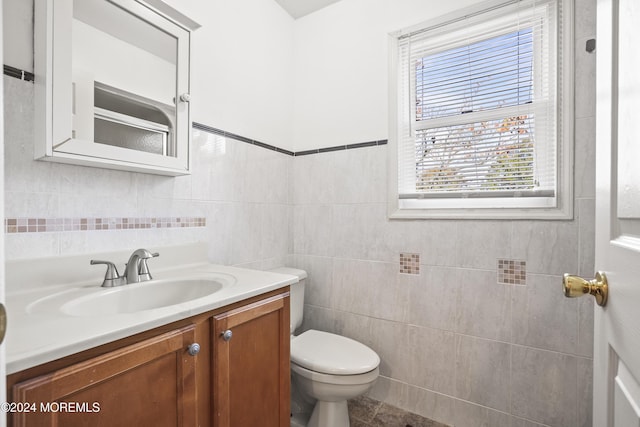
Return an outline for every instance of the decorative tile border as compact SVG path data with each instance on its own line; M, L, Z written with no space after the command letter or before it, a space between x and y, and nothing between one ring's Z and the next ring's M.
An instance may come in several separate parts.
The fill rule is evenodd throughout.
M294 152L256 140L239 135L196 122L192 122L193 129L201 130L210 133L233 139L237 141L246 143L294 157L337 151L352 149L386 145L388 140L377 140L323 148ZM30 72L22 70L4 64L4 74L8 76L27 81L34 82L34 74Z
M412 253L400 253L400 268L399 272L402 274L411 274L418 275L420 272L420 255Z
M498 283L505 284L526 285L526 261L514 260L498 259L497 265Z
M330 152L337 151L352 149L369 147L385 145L389 142L386 140L377 140L375 141L371 141L338 146L327 147L318 149L308 150L295 152L294 156L298 157L300 156Z
M54 232L108 230L115 230L171 228L206 227L206 218L202 217L152 217L126 218L110 217L108 218L9 218L5 219L5 231L7 234L18 233L31 233Z
M255 140L248 138L219 129L195 122L192 123L193 128L239 141L254 145L291 156L297 157L302 156L351 149L362 148L376 146L385 145L389 142L386 140L380 140L337 146L328 147L317 149L307 150L294 152Z
M5 64L3 67L3 71L5 75L27 81L34 82L34 73L18 69L19 68L12 67Z
M235 134L216 128L212 127L196 122L192 122L192 127L199 130L229 138L242 142L261 147L267 149L285 154L290 156L294 156L296 154L294 152L287 150L268 144L255 140Z

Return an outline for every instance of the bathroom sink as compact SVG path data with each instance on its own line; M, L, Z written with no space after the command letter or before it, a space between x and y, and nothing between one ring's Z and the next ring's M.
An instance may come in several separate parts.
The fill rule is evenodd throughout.
M237 279L232 275L217 273L215 275L195 276L177 279L162 279L124 285L107 289L94 284L67 288L47 295L32 302L25 307L28 315L51 314L65 314L71 316L99 316L125 314L157 309L190 302L207 297L223 289L236 283Z
M130 284L108 289L101 289L97 292L71 299L60 306L60 311L66 314L74 316L97 316L132 313L161 308L188 302L208 296L221 290L227 281L223 280L197 278L197 279L155 280L140 283Z

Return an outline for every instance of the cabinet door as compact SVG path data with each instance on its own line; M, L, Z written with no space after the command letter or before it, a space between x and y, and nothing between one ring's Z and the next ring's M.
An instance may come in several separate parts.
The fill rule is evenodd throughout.
M174 176L190 173L190 150L191 124L189 99L191 30L195 30L199 25L168 5L157 8L152 5L158 1L130 0L88 1L56 0L39 0L34 3L34 69L38 78L35 87L35 159ZM99 102L94 94L100 93L104 96L106 90L109 101ZM157 150L148 150L149 145L156 145ZM114 140L110 138L115 132L120 136Z
M34 403L34 413L14 413L13 426L63 426L67 427L84 426L126 427L135 426L197 426L195 371L197 356L188 355L188 346L194 342L195 326L187 326L42 376L16 384L12 389L12 402Z
M289 320L289 293L276 296L214 316L213 337L214 372L213 385L214 419L216 427L288 427L290 423Z

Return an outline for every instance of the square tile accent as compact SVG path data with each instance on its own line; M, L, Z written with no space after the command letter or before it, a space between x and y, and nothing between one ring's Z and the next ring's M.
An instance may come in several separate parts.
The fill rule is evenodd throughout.
M150 217L134 218L112 217L110 218L9 218L5 219L5 233L31 233L54 232L81 231L108 230L144 229L159 228L171 228L202 227L206 227L206 218L202 217Z
M404 253L400 253L400 268L399 272L402 274L411 274L418 275L420 272L420 254Z
M503 284L526 285L526 261L514 260L498 259L497 266L498 283Z

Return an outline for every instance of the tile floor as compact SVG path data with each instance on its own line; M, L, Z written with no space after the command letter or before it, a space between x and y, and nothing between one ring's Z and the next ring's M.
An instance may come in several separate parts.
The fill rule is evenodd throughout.
M351 427L449 427L444 424L437 422L370 398L365 396L361 396L348 402Z

